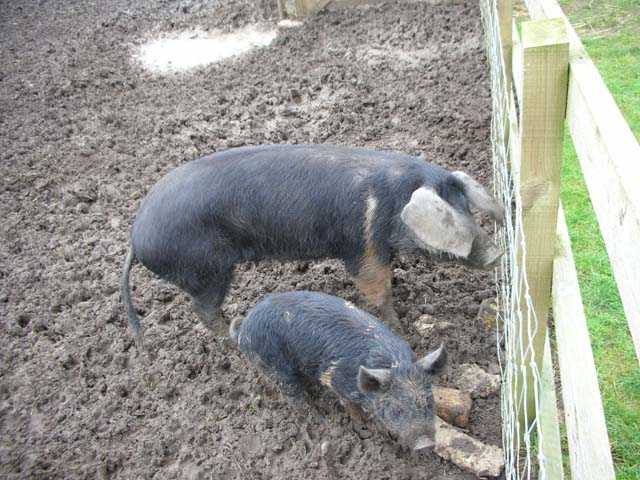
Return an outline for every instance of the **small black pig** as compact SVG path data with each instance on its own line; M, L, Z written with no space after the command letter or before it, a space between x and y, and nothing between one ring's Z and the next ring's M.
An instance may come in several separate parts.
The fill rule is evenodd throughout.
M124 267L121 290L131 329L139 345L142 341L142 329L130 298L129 273L136 258L151 271L181 288L191 296L196 313L208 328L226 329L220 309L232 278L234 265L238 262L274 258L285 260L335 258L343 260L356 285L392 326L400 328L392 303L392 262L398 254L421 254L445 261L456 261L477 268L491 268L502 254L485 232L475 223L469 211L469 204L501 221L504 210L478 183L462 172L451 172L418 158L398 153L378 152L365 149L322 145L272 145L238 148L211 155L183 165L168 173L153 186L143 200L132 227L131 240Z
M431 378L445 367L448 356L443 346L419 360L406 341L397 336L373 316L336 297L314 292L298 291L267 296L252 309L244 320L235 318L230 327L230 336L252 363L258 366L274 379L285 395L297 399L302 398L304 381L318 382L335 392L345 405L355 404L377 418L404 445L415 450L421 450L434 446L435 414Z

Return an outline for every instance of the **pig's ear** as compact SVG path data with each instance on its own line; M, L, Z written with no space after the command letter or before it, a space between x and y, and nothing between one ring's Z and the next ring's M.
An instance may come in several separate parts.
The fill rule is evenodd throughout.
M426 371L431 374L435 375L442 372L446 365L448 356L445 348L443 342L438 349L428 354L422 358L415 363Z
M457 171L452 173L457 181L457 185L464 193L469 203L479 210L488 214L499 224L503 224L505 211L503 206L493 197L489 194L481 184L469 176L465 172Z
M414 191L409 202L403 209L401 213L401 219L418 238L428 246L436 250L449 253L458 257L467 258L471 251L474 235L467 218L456 210L433 190L424 186Z
M362 393L373 393L385 390L390 381L390 375L391 377L390 369L369 369L360 365L357 377L358 387Z

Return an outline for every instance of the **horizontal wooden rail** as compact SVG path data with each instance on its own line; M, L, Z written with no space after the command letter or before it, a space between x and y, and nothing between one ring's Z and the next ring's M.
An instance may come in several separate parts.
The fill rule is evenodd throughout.
M579 38L555 0L525 0L532 19L561 18L566 22L570 45L570 66L567 109L568 125L611 262L638 358L640 360L640 267L640 250L637 245L640 235L640 147Z
M543 455L542 460L544 463L545 479L558 480L564 478L563 469L563 464L558 417L557 399L556 397L554 375L549 337L547 334L545 341L545 348L541 373L541 378L542 386L540 398L540 410L539 419L542 438L540 445L541 451Z
M558 218L556 252L553 275L552 300L559 366L561 381L572 478L583 480L606 480L615 478L612 458L594 360L567 228L562 207L560 207Z

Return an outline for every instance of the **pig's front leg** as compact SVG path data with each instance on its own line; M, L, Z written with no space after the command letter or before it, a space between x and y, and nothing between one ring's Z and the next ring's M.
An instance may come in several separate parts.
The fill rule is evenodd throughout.
M403 332L404 330L397 314L393 306L393 302L391 282L391 272L390 275L389 284L385 294L384 299L382 303L378 308L380 312L381 317L391 326L399 332Z
M372 432L368 424L366 415L359 405L346 399L342 399L341 403L350 417L353 431L362 439L370 438L372 436Z
M353 277L354 284L363 293L367 301L378 309L380 315L391 328L399 332L404 331L393 306L392 289L392 274L390 265L384 265L374 257L370 256L365 258L359 262L347 262L346 267Z

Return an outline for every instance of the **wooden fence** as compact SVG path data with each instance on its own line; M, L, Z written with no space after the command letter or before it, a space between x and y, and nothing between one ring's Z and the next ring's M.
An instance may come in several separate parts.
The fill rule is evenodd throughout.
M521 37L513 21L512 0L497 0L505 69L514 88L509 88L511 119L508 135L513 173L519 175L523 217L523 226L527 249L525 261L531 298L540 325L532 341L533 349L524 348L524 352L536 352L517 360L526 369L533 360L541 371L542 385L539 422L544 441L540 443L546 478L554 479L563 478L563 470L553 369L546 320L550 304L553 312L558 362L572 478L605 480L615 478L613 464L592 351L565 219L559 199L562 144L565 120L575 147L607 249L637 353L640 359L640 251L637 247L640 231L640 148L574 30L555 0L525 0L532 21L523 23ZM527 408L530 412L534 405L533 388L527 388ZM529 385L534 381L531 371L526 374Z
M277 0L278 13L281 20L287 18L288 16L301 17L310 15L320 10L333 0Z

